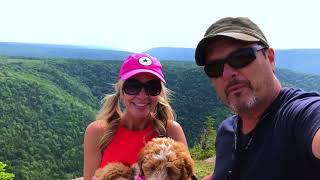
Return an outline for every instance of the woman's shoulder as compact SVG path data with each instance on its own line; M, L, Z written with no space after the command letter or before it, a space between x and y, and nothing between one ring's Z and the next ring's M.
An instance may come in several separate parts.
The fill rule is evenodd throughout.
M96 120L92 122L87 126L86 130L86 134L96 135L101 136L105 131L107 127L107 123L105 121L101 120Z
M181 128L181 126L177 121L171 120L167 122L167 128L166 126L167 130L173 129L174 130L178 128Z
M183 132L183 130L180 124L176 121L168 121L166 129L168 137L169 136L175 136L177 134L181 134L179 133Z
M187 143L185 135L183 130L180 124L176 121L168 121L166 131L167 129L167 136L175 140L183 143L187 146Z

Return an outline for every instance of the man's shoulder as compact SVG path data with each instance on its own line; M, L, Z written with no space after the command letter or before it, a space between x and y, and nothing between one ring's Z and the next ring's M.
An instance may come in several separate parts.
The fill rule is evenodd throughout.
M311 92L305 91L301 89L297 88L283 88L280 93L282 98L287 100L288 101L292 101L300 99L310 99L308 98L320 99L320 94L317 92Z
M283 106L288 108L289 107L293 108L297 110L302 108L302 109L311 104L318 102L320 107L320 97L319 93L315 92L308 92L300 89L294 88L284 88L281 93L281 102L283 102Z
M292 127L297 127L301 129L301 124L307 125L311 125L312 119L316 119L319 117L320 107L320 95L315 92L307 92L300 89L292 88L283 88L281 92L275 103L273 103L272 112L274 113L269 113L268 119L274 119L274 122L277 122L278 126L276 127L287 127L288 131L292 132ZM282 126L278 125L282 123Z
M238 117L236 116L238 115L233 115L222 121L218 128L218 131L221 131L219 132L223 131L234 132L235 123Z

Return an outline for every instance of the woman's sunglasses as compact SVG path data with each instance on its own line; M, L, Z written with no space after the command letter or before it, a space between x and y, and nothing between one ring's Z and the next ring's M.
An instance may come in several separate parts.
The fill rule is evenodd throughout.
M162 88L161 81L158 79L151 80L144 83L141 82L135 79L132 78L125 81L123 86L123 90L126 94L131 95L138 95L143 87L146 94L146 95L151 96L156 96L160 94Z
M213 78L217 78L221 76L222 76L224 68L224 64L228 63L227 64L236 69L238 69L244 67L248 65L256 59L256 52L266 48L267 47L263 46L257 44L251 47L243 48L237 50L233 52L224 59L211 60L209 65L208 63L204 66L204 70L209 77Z

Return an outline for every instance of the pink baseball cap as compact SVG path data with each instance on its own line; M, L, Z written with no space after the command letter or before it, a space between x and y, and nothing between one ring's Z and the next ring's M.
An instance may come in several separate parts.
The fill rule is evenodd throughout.
M150 73L158 77L162 82L166 83L165 79L164 81L164 76L162 72L162 66L158 60L154 57L150 56L149 54L143 53L133 53L135 54L130 54L128 58L124 60L123 64L121 66L120 70L119 79L126 80L135 75L143 72Z

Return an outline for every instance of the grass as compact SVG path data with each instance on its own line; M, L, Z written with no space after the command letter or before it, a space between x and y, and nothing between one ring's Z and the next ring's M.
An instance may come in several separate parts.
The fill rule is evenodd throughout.
M214 166L214 163L205 161L203 160L195 160L196 175L198 179L201 179L206 176L212 174Z

